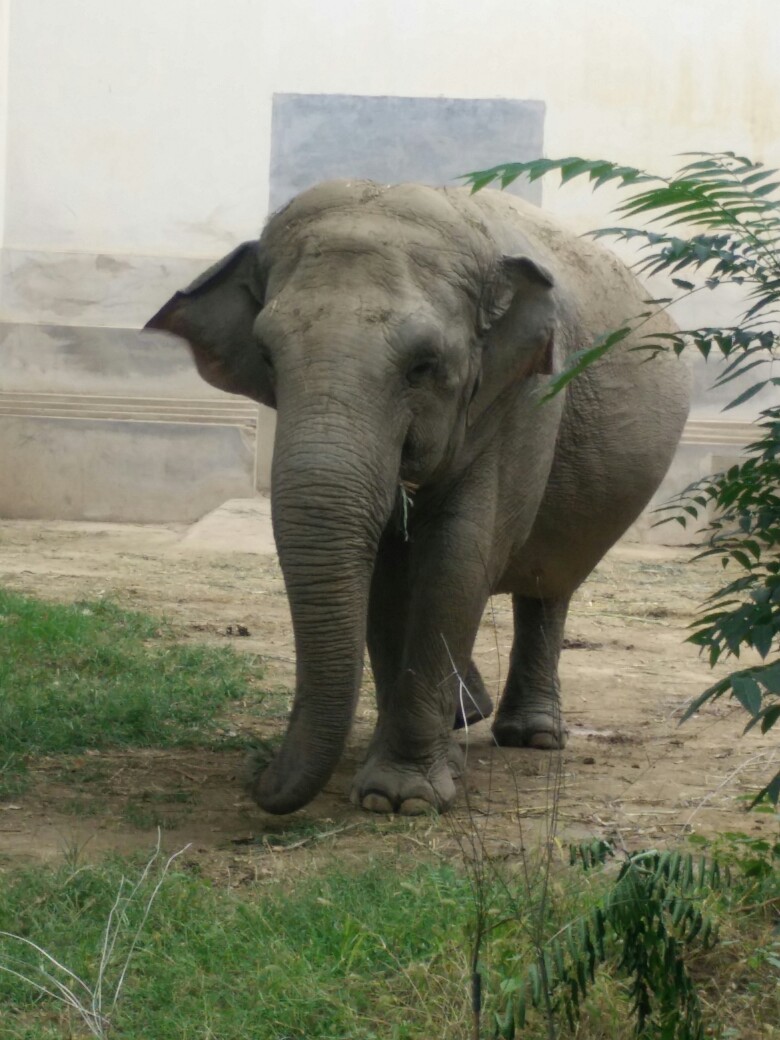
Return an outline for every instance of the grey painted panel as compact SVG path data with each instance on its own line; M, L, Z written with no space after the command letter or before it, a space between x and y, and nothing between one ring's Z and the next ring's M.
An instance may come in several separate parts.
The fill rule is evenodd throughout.
M311 94L275 94L273 104L270 192L270 208L275 210L300 191L321 180L340 177L373 179L385 183L415 180L436 185L457 183L458 175L505 161L536 158L542 155L545 106L542 101L503 99L470 99ZM538 204L541 200L541 183L515 183L511 190Z

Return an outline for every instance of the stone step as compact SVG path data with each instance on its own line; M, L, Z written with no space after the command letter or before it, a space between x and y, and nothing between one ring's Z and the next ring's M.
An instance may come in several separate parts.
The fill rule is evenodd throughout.
M760 429L753 423L716 419L690 419L687 423L683 433L682 444L721 444L745 445L758 439L761 433Z
M0 415L35 417L91 419L107 419L125 421L163 422L234 425L255 428L257 419L257 406L241 398L223 400L183 398L146 398L46 393L0 392Z

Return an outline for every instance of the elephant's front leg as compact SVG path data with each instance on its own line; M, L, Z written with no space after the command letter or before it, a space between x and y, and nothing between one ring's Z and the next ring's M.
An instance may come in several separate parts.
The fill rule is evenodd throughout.
M372 585L368 632L369 649L376 683L379 718L366 762L359 772L352 790L352 801L371 811L413 814L433 809L444 810L455 800L455 780L462 768L462 755L452 736L460 678L470 675L470 654L488 594L488 581L484 571L484 554L472 544L454 552L452 530L444 537L430 536L413 547L385 546L378 558Z

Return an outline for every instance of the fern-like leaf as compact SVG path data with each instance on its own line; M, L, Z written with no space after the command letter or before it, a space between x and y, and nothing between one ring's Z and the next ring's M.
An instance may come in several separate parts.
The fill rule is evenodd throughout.
M611 961L627 981L627 990L636 1024L636 1038L644 1037L653 1022L661 1031L653 1034L675 1040L700 1040L704 1036L700 1003L686 964L686 952L695 944L705 948L715 942L716 932L712 921L699 905L706 895L731 881L716 862L702 857L697 862L687 852L648 850L626 856L613 883L599 904L543 947L536 962L522 976L501 987L508 1002L496 1019L496 1036L513 1037L525 1026L530 1009L550 1008L563 1016L574 1032L582 1004L595 980L600 967ZM592 842L570 847L570 862L588 872L615 854L614 848L606 842Z

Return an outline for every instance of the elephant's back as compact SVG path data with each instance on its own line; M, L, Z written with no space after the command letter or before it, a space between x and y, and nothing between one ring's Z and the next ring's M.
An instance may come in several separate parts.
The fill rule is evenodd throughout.
M488 190L472 195L458 188L456 205L466 207L475 206L490 226L501 250L515 252L527 245L530 254L552 272L558 314L560 346L565 354L589 348L601 337L628 327L635 330L569 386L569 393L577 410L589 410L586 401L600 402L599 412L610 412L617 418L637 406L640 414L657 409L665 414L669 437L675 444L688 412L689 384L688 367L668 349L649 361L649 352L632 350L658 336L657 345L664 346L663 337L677 329L667 313L647 302L651 294L613 252L589 237L577 235L532 204L502 192Z
M572 312L572 320L586 325L596 335L619 326L648 308L643 302L647 294L635 277L615 253L590 237L580 235L533 204L507 193L488 189L472 195L464 189L447 189L453 202L464 213L477 212L484 221L499 251L515 254L527 246L530 255L550 270L554 276L557 296ZM668 319L659 314L659 326L669 331L673 326Z
M579 237L532 205L500 192L483 192L471 198L492 226L504 223L504 250L514 234L525 240L531 254L553 273L559 320L559 346L565 355L590 347L600 337L627 327L635 330L569 384L548 485L531 536L518 551L512 580L516 588L546 582L549 595L569 593L641 513L661 482L671 462L688 415L690 380L688 363L668 349L656 353L631 349L674 331L676 326L663 310L649 316L648 292L615 254L587 237Z

